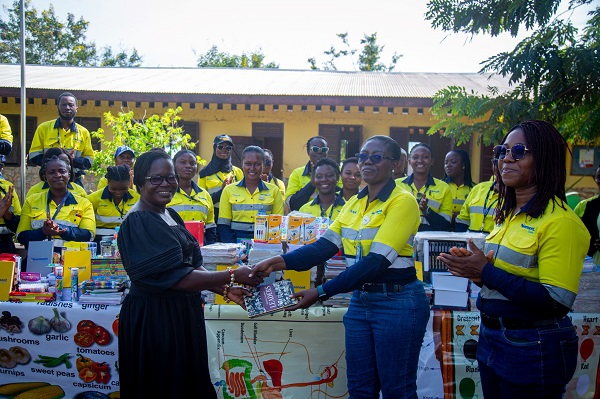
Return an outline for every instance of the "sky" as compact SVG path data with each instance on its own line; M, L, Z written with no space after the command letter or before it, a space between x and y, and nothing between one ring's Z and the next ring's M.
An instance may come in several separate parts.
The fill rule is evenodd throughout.
M136 48L142 57L142 67L195 67L198 56L215 45L223 52L237 54L260 51L266 56L265 61L279 64L280 69L309 69L308 58L316 58L318 67L328 58L322 53L333 45L339 50L342 46L336 34L347 32L351 48L360 48L360 38L376 32L379 45L385 45L382 55L382 62L388 65L394 52L401 55L394 72L478 72L482 61L503 51L510 51L526 34L513 38L506 34L493 38L483 35L473 37L463 34L449 33L433 29L424 16L427 10L427 0L305 0L301 1L261 0L174 1L156 0L32 0L39 12L53 4L57 16L64 22L68 12L89 22L87 40L95 42L98 47L109 45L115 50ZM350 60L335 62L339 70L359 70ZM585 22L585 12L578 12L571 19L582 27ZM0 0L0 6L11 6L14 0ZM0 10L0 15L5 21L6 13Z

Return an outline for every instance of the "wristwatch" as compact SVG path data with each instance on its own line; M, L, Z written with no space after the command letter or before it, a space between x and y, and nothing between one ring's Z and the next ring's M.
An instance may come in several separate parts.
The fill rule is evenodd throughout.
M318 292L318 295L320 299L325 300L329 298L325 292L322 285L320 285L316 287Z

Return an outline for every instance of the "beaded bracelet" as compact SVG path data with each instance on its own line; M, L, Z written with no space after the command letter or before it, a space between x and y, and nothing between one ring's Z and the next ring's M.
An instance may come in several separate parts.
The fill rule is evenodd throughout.
M232 301L228 298L229 289L230 287L229 285L225 285L223 292L223 298L225 303L228 303Z
M235 281L235 278L234 271L231 267L227 267L227 271L229 272L230 276L230 281L229 285L231 286L234 285Z

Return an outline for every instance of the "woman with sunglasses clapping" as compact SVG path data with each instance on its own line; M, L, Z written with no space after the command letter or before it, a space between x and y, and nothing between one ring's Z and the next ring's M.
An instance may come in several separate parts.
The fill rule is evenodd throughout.
M296 293L299 303L287 309L308 308L319 299L336 294L353 291L349 306L344 318L348 391L351 398L378 398L389 399L416 398L416 382L420 351L430 312L429 301L425 293L423 283L417 279L414 265L412 240L419 226L419 208L413 196L397 186L393 178L393 170L397 167L401 152L398 143L388 136L373 136L365 142L356 157L366 187L349 199L329 228L319 240L283 255L261 261L253 267L252 274L261 277L278 270L306 270L325 261L342 249L348 264L347 269L334 278L317 287Z
M568 315L577 295L580 278L590 236L585 226L567 204L565 192L567 143L557 130L547 122L532 120L514 126L493 151L498 162L495 171L499 191L496 209L496 226L486 238L485 248L479 249L470 240L469 251L453 247L448 254L440 254L438 260L444 262L452 274L470 279L481 288L477 303L481 318L477 355L483 395L487 399L560 399L577 366L578 356L578 336Z
M291 174L288 180L288 185L286 191L286 203L290 211L296 211L310 200L316 198L317 191L312 182L311 177L314 166L319 159L326 157L329 151L328 143L324 137L320 136L315 136L308 139L306 145L306 149L309 160L306 165L295 169Z
M424 143L417 143L410 151L408 159L409 164L414 171L409 177L396 179L398 185L413 194L417 200L421 213L421 222L419 227L419 231L449 231L451 222L453 205L452 200L452 195L448 184L441 180L433 177L430 172L434 160L430 146Z
M213 143L213 153L211 161L199 172L198 186L208 191L211 197L213 203L215 220L218 219L220 199L223 189L229 184L243 180L243 170L231 164L231 158L234 145L230 136L222 134L215 137Z

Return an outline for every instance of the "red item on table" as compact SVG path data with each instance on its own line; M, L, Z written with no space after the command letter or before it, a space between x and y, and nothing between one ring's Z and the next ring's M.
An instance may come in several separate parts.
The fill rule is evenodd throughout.
M203 246L204 236L204 222L202 221L185 221L185 226L190 233L197 239L200 246Z

